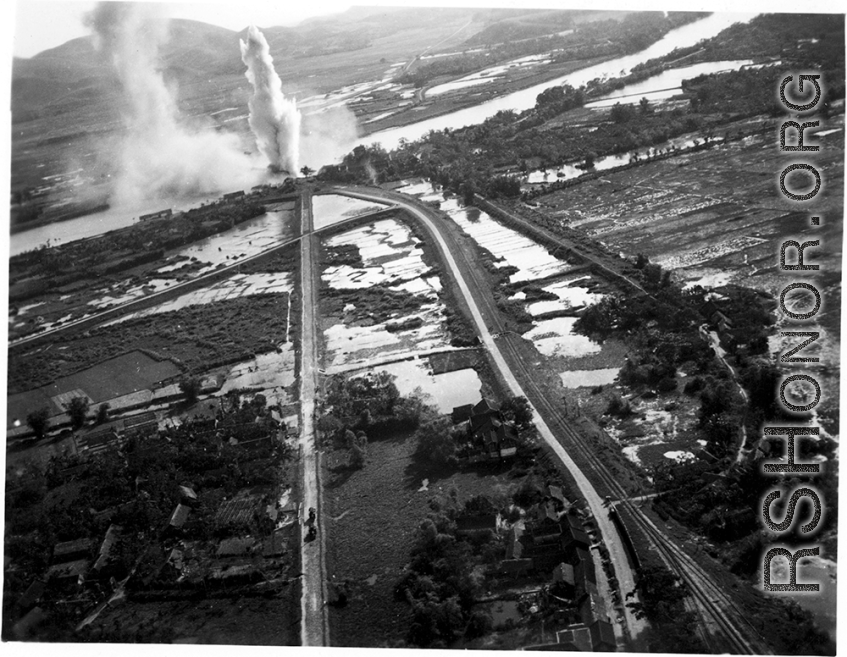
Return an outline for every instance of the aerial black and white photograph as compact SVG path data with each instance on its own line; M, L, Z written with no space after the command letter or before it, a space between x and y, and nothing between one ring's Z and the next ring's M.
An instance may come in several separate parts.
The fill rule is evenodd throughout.
M17 0L6 8L4 179L10 199L0 257L7 258L4 372L5 444L2 642L25 655L114 650L114 644L166 644L169 656L192 650L187 644L292 647L787 655L836 655L842 245L844 204L845 8L837 3L591 3L582 1L309 3Z

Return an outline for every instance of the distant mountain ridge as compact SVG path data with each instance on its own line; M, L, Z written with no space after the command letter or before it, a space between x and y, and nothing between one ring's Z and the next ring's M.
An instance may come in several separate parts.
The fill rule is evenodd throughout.
M83 99L114 93L118 83L107 58L95 48L93 36L74 38L61 45L41 52L30 58L14 58L12 77L12 106L13 122L27 121L40 116L61 114L73 108ZM447 15L455 16L472 15L472 9L414 9L399 7L353 7L341 14L311 18L294 27L280 26L260 27L267 38L274 59L316 57L364 49L382 35L407 29L420 29L441 20ZM186 19L171 19L168 38L161 50L161 63L166 75L177 80L180 84L209 81L218 76L243 74L245 68L240 58L239 39L245 36L247 26L239 32L218 26Z

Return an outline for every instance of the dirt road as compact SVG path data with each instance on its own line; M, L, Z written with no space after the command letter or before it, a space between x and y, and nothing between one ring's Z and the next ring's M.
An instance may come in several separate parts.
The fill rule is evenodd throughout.
M313 283L315 272L311 195L307 192L302 195L300 256L302 329L300 357L300 417L301 503L304 519L311 507L317 510L317 537L313 540L301 540L301 646L328 646L328 620L325 599L324 535L321 524L322 512L320 501L320 493L318 453L316 449L314 425L317 376L316 318L317 296Z
M481 314L477 299L481 294L480 290L471 291L456 260L465 256L455 244L448 244L446 231L425 212L414 204L394 194L368 190L337 188L335 192L370 201L390 201L403 207L424 226L437 245L459 288L462 296L469 309L481 340L490 354L494 364L512 395L528 397L532 405L534 395L526 393L508 364ZM601 497L550 429L544 418L533 404L535 423L538 432L571 474L593 514L615 569L623 597L635 588L635 579L627 557L624 545ZM625 607L625 617L630 637L636 645L647 624L635 616L630 609Z

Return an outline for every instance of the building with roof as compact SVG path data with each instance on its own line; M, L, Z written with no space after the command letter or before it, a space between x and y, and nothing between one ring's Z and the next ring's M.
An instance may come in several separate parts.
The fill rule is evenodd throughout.
M451 414L451 417L453 424L460 424L469 421L473 413L473 405L468 404L458 407L454 407Z
M591 636L591 642L593 651L598 652L615 652L617 649L617 643L613 627L608 620L597 620L589 625L589 629Z
M591 543L591 539L585 531L581 520L573 514L564 514L561 521L563 546L567 548L571 546L585 550L589 549Z
M65 589L74 588L82 584L89 569L89 559L84 558L61 563L57 563L49 567L46 573L46 576L50 585Z
M171 516L168 523L169 528L177 529L181 529L184 525L188 518L191 510L191 507L182 503L178 503Z
M190 506L195 506L198 502L198 498L196 493L191 486L179 485L180 501L181 503Z
M523 545L521 539L525 532L524 523L520 521L512 526L507 532L505 539L505 555L506 559L518 559L522 557L523 551Z
M603 621L595 621L589 624L580 623L569 626L555 633L554 640L548 643L536 644L523 647L522 650L543 651L605 652L614 652L618 649L613 629L610 623Z
M37 579L31 583L19 600L17 602L18 612L23 613L27 612L39 603L46 589L46 585L43 580Z
M173 214L172 209L165 209L163 210L139 216L139 222L153 221L171 218Z
M514 559L507 559L500 562L498 569L498 573L508 576L517 578L526 576L533 570L533 563L531 559L523 558L518 558Z
M556 633L556 638L561 650L569 651L588 652L593 651L592 637L589 628L582 625L575 625L567 628Z
M83 429L75 434L74 438L78 452L86 452L92 455L111 450L118 450L130 439L140 440L158 435L158 421L154 412L146 412L111 421L87 430Z
M92 541L86 537L74 540L57 543L53 548L52 563L62 563L89 557L92 546Z
M464 515L456 519L456 535L470 535L488 532L496 533L498 526L498 515L493 513L488 514Z
M483 399L473 406L467 405L453 408L452 417L455 424L467 423L466 436L459 446L458 453L460 460L472 463L511 457L517 453L518 433L513 423L506 421L498 404L489 400Z
M113 524L111 524L108 529L100 546L98 556L92 568L95 574L102 576L104 575L111 576L113 569L110 562L114 552L120 539L121 526Z

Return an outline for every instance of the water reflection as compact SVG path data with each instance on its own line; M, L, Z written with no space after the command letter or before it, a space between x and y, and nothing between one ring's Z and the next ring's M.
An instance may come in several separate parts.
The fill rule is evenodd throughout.
M386 149L396 148L400 139L417 140L432 130L454 129L469 125L478 124L502 110L523 111L534 106L539 93L547 88L567 84L578 87L597 78L604 79L627 74L637 65L654 58L666 55L675 49L691 46L703 39L711 38L724 29L737 22L750 22L758 13L714 13L706 18L670 31L667 35L643 51L579 70L564 76L489 101L475 106L405 126L374 133L359 140L361 144L381 143Z

